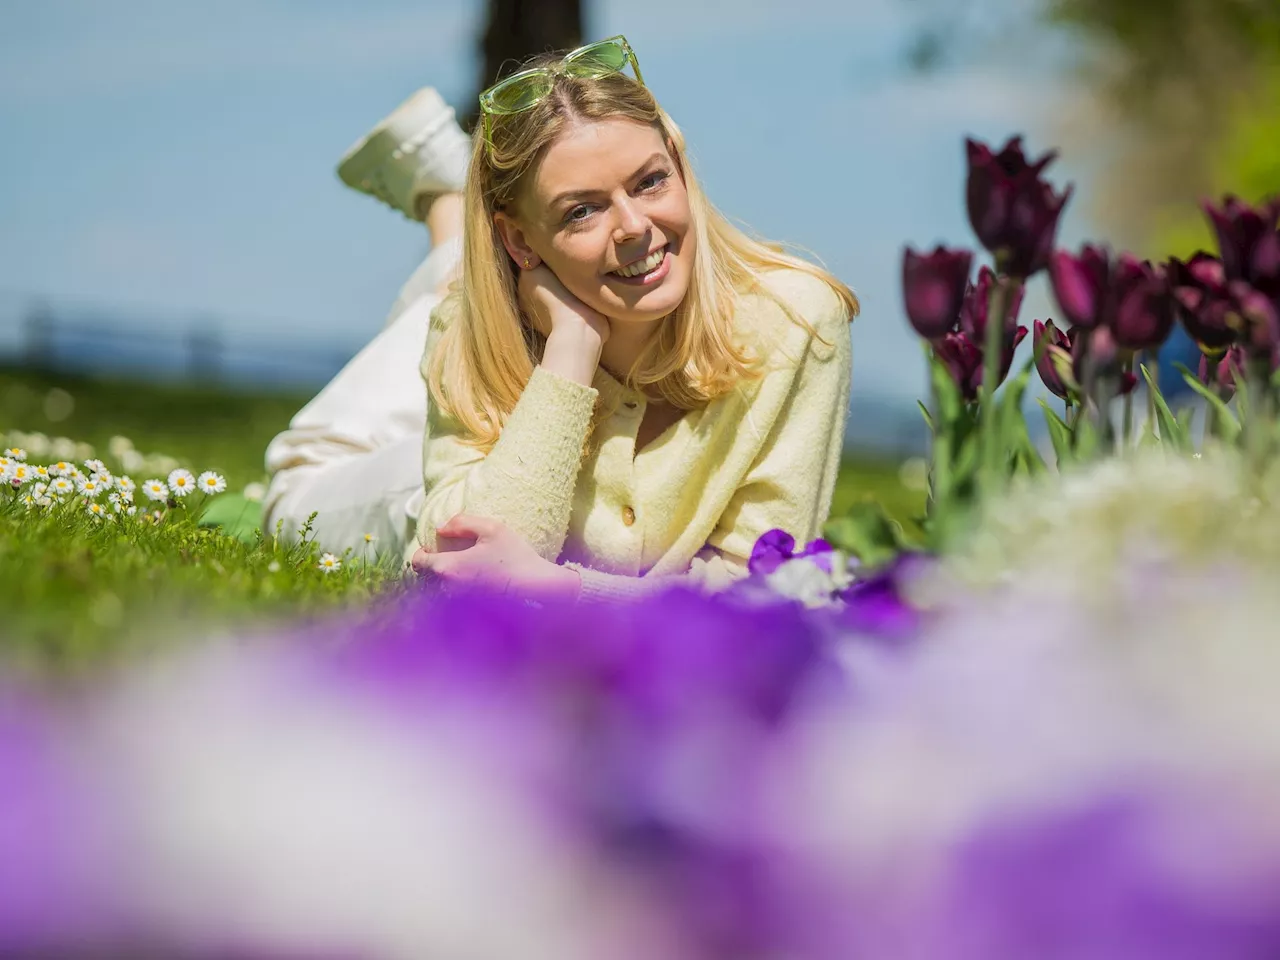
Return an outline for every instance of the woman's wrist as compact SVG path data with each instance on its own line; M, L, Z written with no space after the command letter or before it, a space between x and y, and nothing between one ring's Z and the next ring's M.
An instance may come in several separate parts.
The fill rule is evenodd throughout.
M592 385L603 347L603 339L598 332L586 323L578 324L564 324L554 327L547 338L540 366L547 370L586 386Z

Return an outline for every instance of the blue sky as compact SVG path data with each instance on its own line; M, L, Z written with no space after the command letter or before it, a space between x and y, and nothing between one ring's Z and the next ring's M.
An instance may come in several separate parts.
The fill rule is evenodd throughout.
M426 231L340 184L333 166L350 143L416 87L431 83L455 104L472 94L482 0L223 0L215 5L152 0L42 0L40 4L7 5L0 26L0 342L13 338L21 305L41 295L55 304L99 304L148 324L184 324L205 316L239 346L291 335L353 351L378 330L399 285L427 250ZM923 7L903 0L754 0L730 6L694 0L587 0L588 35L626 34L637 49L648 83L684 130L707 191L724 212L761 234L811 250L861 295L865 309L855 328L855 392L909 403L924 389L921 355L902 318L898 275L903 244L972 243L962 204L965 134L996 141L1023 131L1036 152L1050 145L1043 118L1055 116L1066 92L1033 47L1021 48L1022 64L991 62L923 77L904 68L902 53ZM1086 188L1088 158L1067 150L1054 171ZM1084 204L1076 199L1063 228L1067 243L1090 234ZM1048 304L1034 290L1023 319L1044 315Z

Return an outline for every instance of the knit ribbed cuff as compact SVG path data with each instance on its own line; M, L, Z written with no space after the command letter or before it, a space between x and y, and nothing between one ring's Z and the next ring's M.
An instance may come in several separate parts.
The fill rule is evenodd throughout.
M661 577L649 579L601 572L574 562L568 562L563 565L579 572L581 583L577 599L578 604L611 604L641 599L673 584L679 578Z

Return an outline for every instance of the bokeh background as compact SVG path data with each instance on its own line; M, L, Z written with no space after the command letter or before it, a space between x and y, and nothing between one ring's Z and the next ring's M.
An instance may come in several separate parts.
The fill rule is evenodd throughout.
M429 248L424 228L341 186L333 170L342 152L415 88L433 84L465 117L479 89L512 57L624 32L638 52L647 81L684 130L711 196L724 211L760 234L811 251L861 294L865 311L854 327L855 367L849 435L850 456L893 463L923 451L926 435L914 401L925 392L923 356L901 316L899 282L902 245L971 244L963 203L964 136L999 142L1021 132L1034 154L1057 146L1056 180L1077 184L1061 230L1064 245L1096 238L1152 256L1191 252L1207 239L1194 201L1230 189L1254 199L1280 188L1280 5L1271 0L767 0L732 5L673 0L633 4L609 0L231 0L213 5L136 0L48 0L39 4L5 4L0 21L0 426L102 440L112 432L150 430L177 455L208 458L210 443L241 484L255 478L265 441L380 327L398 288ZM1053 315L1041 281L1031 288L1022 321ZM235 452L217 446L228 432Z

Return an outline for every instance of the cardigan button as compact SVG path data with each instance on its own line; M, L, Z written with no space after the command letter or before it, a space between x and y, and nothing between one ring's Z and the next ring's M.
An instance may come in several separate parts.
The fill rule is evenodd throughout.
M624 524L629 527L635 523L636 517L634 510L631 506L628 505L623 507L622 512L622 516Z

